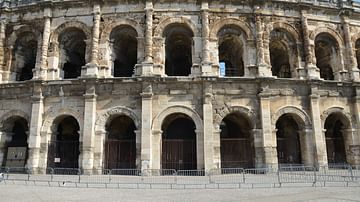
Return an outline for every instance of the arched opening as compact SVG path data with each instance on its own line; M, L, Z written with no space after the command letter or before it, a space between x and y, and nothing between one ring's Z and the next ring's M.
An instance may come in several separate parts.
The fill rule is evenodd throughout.
M301 148L300 141L300 137L299 132L300 128L293 116L289 114L285 114L280 117L276 123L276 127L277 149L278 163L283 165L292 164L302 164Z
M338 45L336 41L333 37L328 34L324 33L320 33L322 34L317 35L315 39L315 48L316 64L320 71L320 77L326 80L334 80L334 68L337 67L339 62L337 48L338 50Z
M176 23L171 25L167 26L164 32L164 37L166 38L165 43L165 53L166 57L165 62L165 71L166 75L171 76L187 76L191 73L192 61L192 48L193 40L192 42L193 32L189 28L181 24Z
M129 26L118 26L112 30L110 35L110 39L112 46L113 73L114 77L131 77L134 72L134 68L137 62L137 34L136 30Z
M220 68L225 68L224 70L220 69L220 75L225 76L244 76L244 72L243 51L243 43L241 39L242 35L241 30L234 28L230 26L225 26L219 31L218 36L219 41L218 42L218 46L219 58Z
M221 168L254 168L254 144L253 139L251 133L252 128L250 123L246 117L239 113L231 113L224 118L221 123L220 126L221 131L220 136L220 141L221 149L220 147L221 159Z
M68 28L62 32L59 36L60 52L60 60L62 73L62 77L65 79L78 78L81 74L81 68L85 65L86 43L85 44L86 37L85 33L81 30L77 28Z
M28 145L27 141L29 129L27 120L21 117L15 116L10 118L5 121L2 130L2 137L0 137L0 160L2 160L0 165L3 167L14 167L21 168L25 167L28 155Z
M332 113L334 114L329 115L326 120L325 123L325 131L326 146L327 152L328 164L343 164L347 163L346 158L346 154L344 138L344 129L347 129L347 124L343 115L336 113Z
M104 169L132 169L136 168L136 132L135 134L136 127L134 121L126 115L121 115L114 118L108 123L106 127L107 135L105 145L105 156Z
M181 113L177 113L168 116L164 121L162 125L162 132L163 130L162 139L162 169L188 170L197 169L197 164L196 141L196 135L195 131L196 127L192 119L186 115Z
M33 68L34 70L36 64L37 46L38 46L36 37L34 33L30 32L24 32L19 36L15 42L14 50L13 54L14 61L15 80L18 81L22 81L29 80L33 78Z
M72 116L63 116L57 118L54 122L55 132L53 130L52 139L49 143L48 152L48 167L55 168L79 168L79 158L80 150L79 145L80 147L79 137L80 139L79 131L80 129L78 121Z
M358 69L360 69L360 39L358 39L355 44L355 50L356 58L358 66Z

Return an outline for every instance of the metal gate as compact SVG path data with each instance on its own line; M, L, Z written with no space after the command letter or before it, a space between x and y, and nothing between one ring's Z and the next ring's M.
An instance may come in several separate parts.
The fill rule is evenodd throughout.
M188 170L190 170L197 169L196 150L196 142L195 140L173 139L163 139L162 150L162 169Z
M345 164L346 162L346 156L344 143L343 138L339 137L326 137L326 144L328 163L331 164Z
M77 168L79 167L78 163L79 153L80 155L79 145L79 141L50 141L48 147L48 167L55 168Z
M296 138L282 138L278 137L277 140L277 147L278 163L281 164L301 164L301 156L300 143L298 139Z
M251 146L251 142L248 139L244 138L225 138L221 139L221 168L248 168L253 167L254 152Z
M105 158L104 167L107 169L131 169L136 168L136 141L134 140L107 140L105 143Z

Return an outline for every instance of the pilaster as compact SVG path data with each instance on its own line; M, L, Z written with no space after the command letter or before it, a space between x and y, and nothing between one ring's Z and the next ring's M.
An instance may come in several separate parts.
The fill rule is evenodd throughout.
M266 64L265 57L265 52L264 54L265 47L263 38L264 32L263 28L262 17L259 11L256 11L255 21L256 31L256 41L257 55L258 75L260 77L271 77L272 75L271 68L269 64Z
M41 84L36 83L35 82L33 95L31 100L32 100L31 118L30 125L30 133L28 139L28 143L29 153L27 163L27 167L34 169L39 167L40 154L41 140L41 134L40 134L43 118L42 116L44 112L43 96L42 93Z
M215 76L219 75L219 67L217 67L217 70L214 70L210 58L210 53L209 36L210 32L209 25L209 7L208 2L202 2L201 7L201 12L202 32L202 55L201 70L201 74L204 76Z
M5 30L6 26L5 19L1 18L0 17L1 22L0 20L0 84L3 80L3 78L2 74L5 69L5 46Z
M84 95L84 102L85 100L84 109L84 116L82 142L81 163L81 167L85 170L89 170L93 169L94 165L94 160L95 136L95 132L94 127L95 129L96 111L96 98L97 96L95 90L95 84L91 83L87 83L86 86L86 91Z
M351 36L350 29L348 21L347 23L348 17L344 16L342 16L342 22L344 34L345 43L346 47L346 53L349 67L348 68L349 73L350 71L350 76L353 81L359 81L360 79L359 70L357 66L357 62L351 39Z
M320 114L320 106L319 99L320 97L317 92L318 90L317 86L312 86L311 89L310 101L311 113L313 125L313 141L315 145L316 164L320 166L327 165L328 162L327 157L325 138L325 132L322 127L322 124Z
M141 169L146 169L153 168L152 162L153 158L160 158L160 155L154 155L154 152L152 148L153 137L152 134L152 97L153 95L152 88L151 84L147 83L143 83L143 91L141 94L142 99L141 114L141 124L142 122L141 129Z
M214 164L214 132L213 111L213 107L212 102L213 98L212 89L212 84L208 83L204 83L204 90L203 119L203 139L204 151L203 149L204 157L204 164L205 170L209 170L219 168L219 165Z

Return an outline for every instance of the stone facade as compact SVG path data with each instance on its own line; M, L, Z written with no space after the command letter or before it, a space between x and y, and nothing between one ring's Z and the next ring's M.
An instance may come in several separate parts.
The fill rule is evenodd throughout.
M327 143L331 138L326 134L331 130L341 133L347 164L360 164L360 81L358 64L360 57L360 5L350 1L326 1L312 0L290 1L185 1L181 0L141 1L86 1L78 0L56 1L15 1L1 0L0 6L0 162L4 162L7 144L11 139L16 117L26 121L28 155L26 167L45 168L49 165L49 142L55 138L64 117L72 117L77 120L79 140L79 167L83 169L104 169L105 143L109 131L107 127L114 117L125 116L132 120L136 128L136 169L164 169L162 158L164 121L174 114L181 115L192 121L195 126L196 142L196 168L209 170L222 167L221 128L227 116L236 114L242 128L246 127L254 154L250 159L254 167L272 166L279 163L279 131L285 131L279 120L292 120L296 126L292 126L298 139L301 159L297 163L308 165L327 165L331 156ZM126 75L122 69L116 69L118 64L130 66L131 75ZM335 124L341 124L340 128L334 130ZM293 163L288 158L285 163Z

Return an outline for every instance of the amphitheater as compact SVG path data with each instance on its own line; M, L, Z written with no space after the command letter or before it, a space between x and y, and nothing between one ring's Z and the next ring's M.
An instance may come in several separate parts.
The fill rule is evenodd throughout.
M225 168L260 168L281 165L325 166L336 164L360 165L360 3L348 0L226 0L93 0L0 0L0 167L24 167L45 170L49 168L75 168L87 170L116 169L150 169L207 170Z

